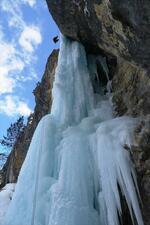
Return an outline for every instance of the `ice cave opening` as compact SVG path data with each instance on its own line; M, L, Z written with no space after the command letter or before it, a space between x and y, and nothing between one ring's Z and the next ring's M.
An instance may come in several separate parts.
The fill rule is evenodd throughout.
M58 62L53 89L53 100L51 113L42 118L35 132L19 177L15 192L5 218L4 225L119 225L121 220L122 212L120 194L121 193L127 203L133 223L136 219L137 225L143 225L143 222L139 205L140 198L133 164L130 158L130 152L124 149L124 145L131 146L133 139L133 131L137 123L137 119L128 117L122 117L114 118L111 100L111 81L109 80L107 64L105 58L101 56L87 55L84 48L81 43L62 37L61 45ZM100 73L104 73L107 79L101 79ZM106 82L104 87L102 80Z

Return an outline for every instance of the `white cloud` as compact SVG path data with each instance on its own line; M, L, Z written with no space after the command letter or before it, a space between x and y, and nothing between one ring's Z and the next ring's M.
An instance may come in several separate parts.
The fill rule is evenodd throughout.
M8 93L12 93L14 88L16 84L15 80L10 77L6 75L1 74L1 67L0 70L0 94Z
M41 33L39 27L35 26L26 26L22 32L20 37L19 39L19 43L24 49L25 50L29 52L33 52L36 47L42 42L42 38Z
M18 112L20 115L29 116L30 115L32 111L28 106L26 102L20 101L18 104Z
M19 115L28 116L30 115L32 111L27 104L27 103L19 99L17 96L7 95L6 97L1 100L0 101L0 113L6 114L8 116L14 116Z
M2 13L2 19L0 22L0 113L6 114L8 116L12 116L21 115L28 116L31 112L31 110L27 103L19 97L20 93L23 89L24 82L29 81L37 80L34 64L37 60L36 55L36 50L38 46L42 41L42 37L39 25L32 23L28 21L28 23L23 19L26 18L23 13L23 5L27 5L31 7L34 7L36 3L36 0L0 0L0 13ZM2 28L6 25L6 29ZM9 33L7 32L9 28Z
M12 15L13 21L17 20L20 26L16 30L16 34L11 41L8 41L1 24L0 25L0 95L6 93L13 93L14 89L19 85L20 86L19 82L25 82L29 80L37 80L36 71L35 73L33 65L36 61L35 51L40 43L42 42L42 37L40 29L37 25L27 25L22 19L22 15L19 7L16 2L10 8L10 2L4 1L0 2L0 7L2 4L4 10L9 14L7 15Z
M21 7L26 4L27 4L31 7L33 8L35 6L36 2L36 0L0 0L0 6L1 10L5 11L8 14L9 18L8 22L9 26L12 26L17 27L21 29L22 27L26 25L26 24L23 18L23 15Z
M13 45L9 44L5 42L2 41L4 40L0 40L0 54L1 52L0 57L0 63L3 64L7 61L11 60L11 56L15 53L15 49L14 49Z
M23 27L25 24L24 20L23 19L22 11L20 6L21 6L19 2L17 1L19 0L11 0L7 1L5 0L1 0L0 3L1 10L5 12L8 17L8 22L9 26L13 26L19 28Z
M29 7L33 7L36 3L36 0L23 0L23 2L29 4L31 6Z
M7 73L12 71L17 70L21 71L23 70L25 65L24 64L23 60L21 58L19 53L15 47L15 45L11 43L4 42L3 40L0 40L0 68L2 68L2 67L6 69L7 69Z
M17 71L20 72L24 69L24 63L17 55L17 53L13 45L9 43L3 42L3 40L0 40L0 78L0 94L7 93L11 93L15 87L16 83L16 80L14 76L13 77L13 73Z

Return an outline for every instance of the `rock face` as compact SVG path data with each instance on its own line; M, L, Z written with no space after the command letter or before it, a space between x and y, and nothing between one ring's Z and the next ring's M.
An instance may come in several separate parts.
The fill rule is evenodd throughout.
M145 222L146 225L149 225L150 223L150 176L150 114L145 116L144 116L141 120L135 131L135 146L132 147L133 159L135 163L138 175L139 184L141 196L143 201L143 215Z
M95 48L104 51L104 53L108 53L128 59L132 61L141 65L146 68L149 67L148 59L150 55L150 2L147 0L130 0L126 1L122 0L75 0L71 1L67 0L66 1L58 0L47 0L48 6L50 11L52 15L59 27L62 33L74 39L79 40L86 45L92 48L92 52Z
M145 114L150 108L149 92L150 86L149 76L150 67L149 63L150 51L150 3L148 0L144 1L138 0L130 0L126 1L122 0L75 0L71 1L67 0L66 1L56 0L47 0L48 7L52 15L59 27L62 33L69 37L82 42L85 46L87 50L93 53L103 53L108 58L113 57L117 63L117 70L118 77L127 77L126 85L132 86L132 82L131 77L136 77L135 82L139 83L131 88L134 89L134 93L137 92L138 98L136 103L138 106L136 110L136 114ZM131 98L131 90L127 90L122 94L125 96L116 96L114 100L117 104L119 100L117 97L122 101L122 98L130 99L130 106L125 104L123 111L124 114L125 107L127 107L126 111L130 110L131 114L135 114L134 109L132 113L133 104L135 106L135 99ZM116 92L122 91L121 84L118 88L118 84L116 80L113 87ZM122 84L125 80L120 80ZM145 98L143 100L143 96L148 96ZM128 73L129 77L127 79Z
M3 169L0 173L0 185L1 187L5 185L7 183L15 183L17 180L22 164L24 160L34 132L37 125L40 119L50 111L50 109L52 101L52 96L51 94L52 86L54 78L55 70L57 63L58 54L58 50L53 50L53 51L49 58L48 59L44 75L40 83L37 84L37 86L33 92L35 96L35 100L36 104L34 111L34 112L28 119L27 125L24 130L24 131L20 136L17 141L10 155L9 156L7 161L3 168Z
M150 141L150 66L149 62L150 54L150 0L130 0L126 1L122 0L64 0L47 0L49 10L60 29L63 34L75 40L77 40L83 43L87 51L96 54L103 54L107 59L108 66L110 70L110 76L112 77L113 101L115 110L117 116L126 115L130 115L140 117L140 121L135 132L135 144L132 148L133 158L137 172L143 204L142 208L145 225L150 225ZM129 225L128 218L125 223Z

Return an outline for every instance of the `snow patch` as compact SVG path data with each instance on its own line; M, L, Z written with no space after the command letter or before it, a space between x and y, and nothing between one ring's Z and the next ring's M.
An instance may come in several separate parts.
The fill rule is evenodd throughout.
M0 225L4 224L3 223L4 218L7 211L9 205L12 199L13 194L15 189L15 184L11 183L13 184L7 184L0 192Z

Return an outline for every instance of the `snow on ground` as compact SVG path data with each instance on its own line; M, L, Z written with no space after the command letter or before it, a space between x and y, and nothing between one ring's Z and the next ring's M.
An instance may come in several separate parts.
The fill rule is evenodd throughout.
M14 192L15 188L15 184L13 183L9 184L7 184L0 192L0 225L2 225L4 217L10 202L12 198L12 196Z

